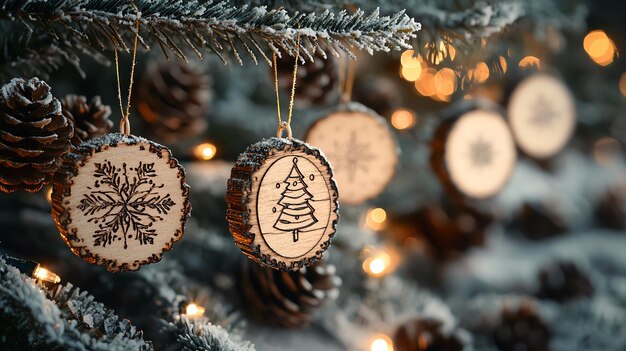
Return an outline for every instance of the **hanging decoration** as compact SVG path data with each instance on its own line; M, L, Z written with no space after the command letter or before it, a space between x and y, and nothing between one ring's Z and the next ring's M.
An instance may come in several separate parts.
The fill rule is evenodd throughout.
M332 165L336 181L341 191L340 199L342 203L356 205L379 195L394 176L398 162L399 150L395 136L384 119L373 111L358 103L350 102L353 76L351 65L346 64L345 85L341 94L342 105L338 109L315 122L309 129L305 138L306 142L319 148L324 151Z
M166 147L137 136L131 135L129 116L139 25L138 17L127 105L125 111L122 106L117 50L115 54L118 83L118 95L122 117L120 124L120 133L107 134L84 142L66 158L61 168L55 175L52 197L52 215L62 236L74 253L90 263L105 265L109 271L139 270L142 265L159 261L163 252L170 249L183 235L185 224L191 209L188 198L189 188L186 183L184 170Z
M329 247L331 238L334 234L338 218L338 193L330 164L320 150L292 137L292 131L290 126L296 82L299 45L298 45L294 68L291 99L289 106L289 114L286 122L281 120L278 87L278 78L275 54L274 59L275 80L278 111L278 128L276 137L263 140L251 146L239 156L232 170L228 183L226 199L228 204L227 219L236 243L247 256L261 264L280 270L296 270L320 259L324 251ZM287 138L282 137L283 132L287 132Z
M522 80L514 89L508 101L508 117L515 140L522 151L531 157L542 160L552 157L562 150L569 141L575 128L576 122L576 113L574 99L569 89L559 78L543 73L538 73L530 76Z
M448 190L473 198L480 199L490 197L502 189L509 179L515 166L517 156L512 135L503 116L494 109L486 107L480 107L480 103L472 103L468 105L457 105L458 110L440 124L431 143L432 147L431 162L433 168Z

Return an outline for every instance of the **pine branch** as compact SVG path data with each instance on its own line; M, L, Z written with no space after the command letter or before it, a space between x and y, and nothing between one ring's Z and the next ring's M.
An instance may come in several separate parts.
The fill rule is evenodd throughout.
M42 290L33 279L21 274L16 268L6 265L5 261L0 259L0 328L1 334L5 336L0 342L9 348L15 347L22 349L27 344L33 349L90 350L151 350L153 345L143 340L142 333L138 331L126 320L120 321L116 315L101 304L94 302L93 297L68 284L64 286L60 286L52 292ZM11 335L10 339L5 337Z
M223 351L254 351L254 345L248 342L240 342L232 340L224 329L219 326L216 326L205 320L190 319L185 316L180 316L172 322L166 323L165 330L176 335L176 339L182 350Z
M160 46L166 56L172 53L182 58L186 57L186 51L191 50L201 57L204 51L212 52L226 62L227 54L231 54L239 63L244 64L239 51L245 51L255 63L259 55L270 64L270 53L295 55L297 35L301 35L301 60L312 59L312 53L318 50L336 55L343 53L352 56L355 49L368 52L398 50L409 47L409 43L421 26L401 11L391 16L381 17L377 9L367 16L360 9L353 14L342 11L336 14L328 11L319 14L311 13L296 13L292 16L282 9L268 10L264 7L232 6L228 1L186 2L170 0L157 1L137 0L136 5L140 12L140 43L147 50L155 43ZM24 24L29 30L42 29L57 41L80 40L84 45L106 49L119 48L127 52L135 33L136 10L125 0L78 0L41 2L37 1L0 0L3 18Z

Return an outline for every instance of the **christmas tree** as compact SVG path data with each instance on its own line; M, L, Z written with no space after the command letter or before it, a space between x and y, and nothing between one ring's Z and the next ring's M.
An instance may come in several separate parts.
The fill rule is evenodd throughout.
M293 238L293 242L299 241L299 232L303 229L308 228L318 222L314 214L315 210L309 203L314 196L307 191L307 185L304 180L304 177L297 166L298 157L293 157L293 165L289 174L284 181L286 187L277 203L283 207L273 228L283 231L292 232Z
M626 70L619 54L626 46L626 6L623 1L555 0L358 0L354 1L304 0L100 0L28 1L0 0L0 261L0 350L333 350L402 351L417 350L595 350L622 351L626 349L626 219L625 153L626 133ZM291 124L294 138L305 139L308 128L326 114L344 110L345 104L375 110L394 135L399 156L394 178L380 195L357 206L340 202L340 221L321 261L291 272L269 269L250 260L234 243L225 216L227 186L234 160L256 157L244 152L248 146L276 134L277 92L284 106L290 98L296 56L296 97ZM192 210L181 237L160 260L134 272L112 273L73 254L52 217L52 186L73 169L59 168L96 139L115 132L124 112L118 112L118 96L127 92L137 37L137 54L129 120L134 134L166 145L184 168ZM469 109L490 109L510 129L509 110L513 92L524 80L539 74L554 77L570 92L576 109L573 133L549 158L531 154L513 139L514 162L507 182L488 198L476 199L459 192L451 178L445 143ZM312 180L302 160L290 164L270 185L276 212L267 223L288 241L302 245L308 230L322 222ZM469 171L485 174L502 166L501 133L482 130L460 141L458 155ZM164 220L138 221L149 235L140 247L149 251L161 234L158 228L171 212L159 206L167 191L144 197L143 188L117 205L138 218L149 212ZM561 116L550 92L524 105L522 116L548 139L555 139ZM122 193L141 180L134 165L148 161L125 155L129 171L111 174ZM108 190L94 185L94 205L104 216ZM349 138L325 155L351 153ZM376 135L354 134L363 148ZM173 185L146 179L145 188ZM136 232L131 222L122 220L122 231ZM494 181L488 176L470 178L469 183ZM282 66L274 78L274 56ZM124 247L122 239L105 249Z

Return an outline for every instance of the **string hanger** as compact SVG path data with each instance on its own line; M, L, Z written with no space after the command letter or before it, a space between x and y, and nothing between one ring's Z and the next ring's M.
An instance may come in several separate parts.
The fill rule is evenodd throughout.
M296 52L294 65L291 91L287 121L282 121L280 104L279 89L277 66L277 55L275 51L273 54L273 66L274 70L275 86L277 109L278 128L277 129L277 138L282 138L282 132L286 130L288 139L292 138L291 122L294 102L296 85L297 73L300 49L300 34L298 31L296 45ZM300 29L300 25L298 22L298 29Z
M355 77L355 64L349 58L345 57L345 59L341 60L341 64L339 68L339 89L340 103L344 104L351 102L354 81Z
M136 19L135 24L136 24L133 48L133 53L130 77L127 100L126 109L124 109L122 101L119 67L118 46L116 45L114 49L115 57L115 63L117 83L118 100L122 117L120 121L120 133L126 135L130 135L130 124L129 120L132 89L134 81L134 74L136 63L136 57L140 22L139 22L141 13L133 1L131 3L136 12Z

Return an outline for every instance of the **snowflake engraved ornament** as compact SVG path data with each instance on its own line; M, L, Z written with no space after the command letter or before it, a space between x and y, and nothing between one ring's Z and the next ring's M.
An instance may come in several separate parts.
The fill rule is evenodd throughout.
M52 196L52 215L63 238L74 253L90 263L106 266L109 271L136 271L143 265L159 261L164 251L169 250L175 242L182 238L186 221L190 214L189 190L184 170L166 147L137 136L131 135L129 117L139 26L138 12L128 99L125 111L122 105L118 73L118 94L121 112L120 133L109 134L85 141L65 157L62 165L55 175ZM116 69L118 64L117 50L115 50Z
M338 193L330 165L320 150L292 137L290 124L294 97L298 57L296 54L292 91L287 122L282 122L280 115L280 104L278 94L278 80L276 66L276 54L273 58L278 110L278 129L276 137L263 140L248 147L246 151L239 156L231 172L227 187L227 221L235 242L246 256L258 263L274 269L287 271L301 268L321 259L323 253L330 245L330 241L335 232L338 219ZM282 137L283 132L287 132L287 138Z
M353 102L342 106L339 110L328 115L315 122L309 129L305 138L306 142L323 150L332 164L335 178L341 191L340 199L342 203L356 205L375 197L381 193L394 176L398 160L398 148L395 136L386 123L385 119L361 104Z

